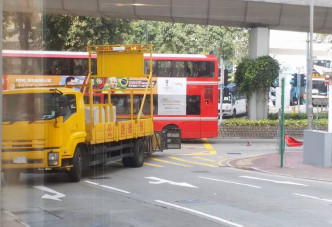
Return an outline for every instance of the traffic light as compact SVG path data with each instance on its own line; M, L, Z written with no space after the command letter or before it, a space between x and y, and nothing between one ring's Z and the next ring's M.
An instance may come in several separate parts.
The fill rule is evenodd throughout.
M305 76L306 75L302 74L300 75L301 87L304 87L306 85Z
M224 97L228 97L230 95L229 88L224 88Z
M290 80L290 84L291 84L295 87L297 87L297 74L295 73L296 74L292 74L292 79Z
M228 85L229 76L228 75L228 71L226 68L224 71L224 84L225 86Z

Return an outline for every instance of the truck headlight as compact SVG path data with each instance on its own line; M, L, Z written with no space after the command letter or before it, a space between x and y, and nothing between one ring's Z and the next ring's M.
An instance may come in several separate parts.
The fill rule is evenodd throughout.
M57 166L59 163L59 153L55 152L51 152L49 153L48 154L48 166Z

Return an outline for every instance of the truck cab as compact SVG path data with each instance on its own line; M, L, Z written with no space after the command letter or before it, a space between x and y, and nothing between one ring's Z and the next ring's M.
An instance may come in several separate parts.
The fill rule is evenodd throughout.
M81 93L69 88L54 89L46 88L21 88L23 89L8 90L3 92L3 119L2 128L3 132L2 141L2 167L4 170L5 178L15 178L21 171L27 172L38 169L41 170L53 170L59 168L66 168L71 165L70 160L74 154L73 149L77 144L85 141L86 134L85 129L82 95Z

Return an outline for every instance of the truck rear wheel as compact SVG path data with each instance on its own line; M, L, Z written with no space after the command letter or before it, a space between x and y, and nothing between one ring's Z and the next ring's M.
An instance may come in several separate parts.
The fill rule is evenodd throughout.
M70 169L69 174L71 181L75 182L79 182L81 178L83 169L83 159L81 151L79 147L76 147L75 152L73 159L73 167Z
M131 159L131 166L134 167L140 167L144 164L144 160L146 148L144 143L142 139L137 139L135 142L133 150L134 154L134 155Z
M14 184L18 182L20 177L20 171L18 170L4 170L4 178L6 182L10 184Z

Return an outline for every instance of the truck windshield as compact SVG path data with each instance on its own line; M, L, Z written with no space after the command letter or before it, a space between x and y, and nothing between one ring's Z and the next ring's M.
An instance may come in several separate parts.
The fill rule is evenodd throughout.
M58 104L59 94L55 93L30 93L28 94L7 94L3 96L3 122L10 122L12 123L18 121L27 121L32 122L42 120L46 120L55 118L55 112L58 108Z

